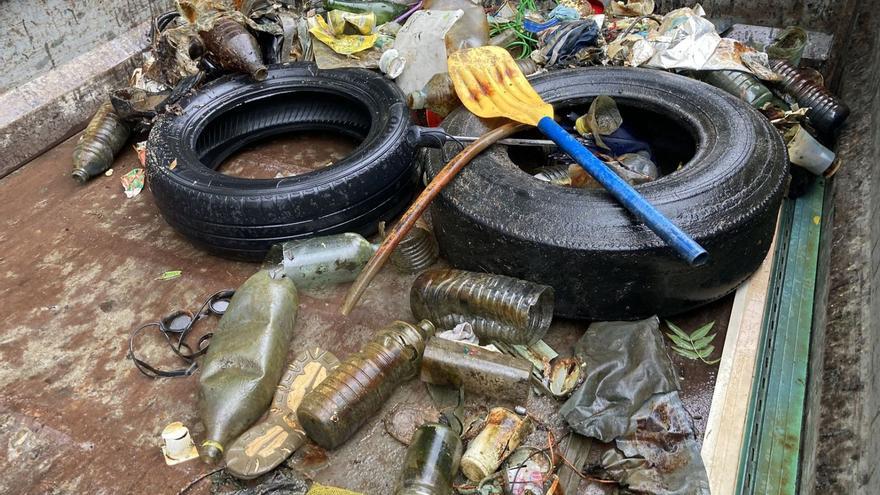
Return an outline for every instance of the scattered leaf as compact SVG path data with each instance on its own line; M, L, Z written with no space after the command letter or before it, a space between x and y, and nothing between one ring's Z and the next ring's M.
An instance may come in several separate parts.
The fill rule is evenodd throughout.
M708 360L716 348L712 343L718 333L709 334L715 323L714 321L708 323L689 334L671 322L665 321L671 332L666 334L673 344L670 348L678 354L686 358L693 360L698 360L710 365L719 363L721 358L713 360Z
M174 279L180 277L182 274L182 270L170 270L172 271L167 271L161 274L156 280L160 280L162 281Z

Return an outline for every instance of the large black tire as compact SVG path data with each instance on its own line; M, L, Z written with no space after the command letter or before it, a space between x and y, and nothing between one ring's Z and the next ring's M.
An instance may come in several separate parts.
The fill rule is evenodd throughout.
M258 259L275 243L290 239L345 232L374 233L379 221L387 221L401 212L411 200L418 182L413 149L403 138L410 123L409 111L397 86L380 75L363 69L317 70L314 65L299 63L272 67L266 80L255 84L246 76L226 77L213 82L181 103L182 113L165 115L153 128L149 137L147 160L148 183L163 216L169 224L193 242L216 253L235 258ZM247 179L225 175L215 170L229 155L247 144L278 134L308 130L328 130L362 140L351 154L331 166L306 174L278 179Z
M555 72L531 80L538 92L558 109L574 106L583 113L594 96L605 94L613 97L621 107L625 124L650 118L654 122L641 122L645 137L666 157L666 176L635 188L663 213L706 248L711 259L703 266L691 267L678 258L664 242L614 201L605 191L567 188L538 181L512 162L507 146L494 146L470 163L434 203L431 215L442 252L455 267L503 274L549 285L556 289L556 315L595 320L627 320L678 313L727 295L759 266L770 246L788 174L787 152L778 132L755 109L715 88L683 76L647 69L593 68ZM442 125L452 135L478 136L487 128L484 122L463 110L457 110ZM426 160L427 175L434 176L442 165L439 151L431 151ZM687 163L675 172L678 159Z

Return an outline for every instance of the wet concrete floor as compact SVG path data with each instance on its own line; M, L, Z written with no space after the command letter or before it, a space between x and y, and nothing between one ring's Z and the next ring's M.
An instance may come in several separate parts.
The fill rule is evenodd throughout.
M182 420L199 443L204 433L196 410L197 382L195 378L152 380L140 375L127 357L128 336L133 328L178 308L196 309L205 297L222 288L234 288L259 268L257 264L229 261L199 251L165 224L148 190L129 200L123 194L120 177L139 164L131 148L118 159L111 177L102 176L81 187L68 176L76 137L64 142L0 182L0 299L4 306L0 328L0 493L45 494L176 493L210 469L197 460L169 467L162 460L159 435L165 424ZM347 286L303 293L291 355L306 346L321 346L342 358L358 349L379 327L396 319L412 320L407 293L414 276L401 276L388 268L380 274L350 317L337 314ZM326 452L311 444L295 455L287 465L320 482L378 495L391 493L405 448L385 432L381 419L398 402L428 404L429 397L417 379L399 389L380 413L338 451ZM264 174L269 177L331 162L343 148L325 150L323 157L310 153L290 153L291 142L282 140L263 148L240 153L225 166L245 176L248 162L264 162L274 153L291 157L291 161L277 159ZM716 368L674 357L684 388L682 395L702 437L711 400ZM671 320L689 331L708 321L717 321L719 353L733 297ZM587 323L557 320L545 340L561 354L570 354ZM554 399L536 398L528 409L560 437L564 432ZM154 363L178 367L159 336L150 334L140 340L140 351ZM207 479L195 485L189 494L224 490ZM208 319L197 326L191 341L210 330L216 322ZM546 446L547 431L536 431L527 443ZM162 281L156 278L168 270L182 270L180 278Z

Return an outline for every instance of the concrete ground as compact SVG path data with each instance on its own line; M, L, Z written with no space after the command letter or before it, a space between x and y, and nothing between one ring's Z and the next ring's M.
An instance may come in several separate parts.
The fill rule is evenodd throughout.
M0 300L4 305L0 326L0 493L41 494L69 494L176 493L211 468L196 460L170 467L163 463L159 434L166 424L178 420L189 426L198 444L204 434L196 409L197 379L150 379L140 375L127 357L128 336L133 328L178 308L195 309L210 293L242 283L259 265L228 261L199 251L172 230L159 215L148 190L129 200L123 194L119 177L139 164L130 148L117 160L112 177L100 177L81 187L68 176L75 137L60 144L0 182ZM342 358L354 351L378 328L395 319L413 320L408 305L408 289L414 276L401 276L386 268L349 318L339 316L337 309L348 286L303 293L291 354L306 346L320 346ZM326 452L313 445L305 446L287 465L316 481L375 494L391 493L405 448L385 433L381 419L394 403L429 403L424 387L416 380L401 388L355 437L335 452ZM315 147L281 140L233 159L226 169L245 174L244 162L255 160L266 164L272 177L280 163L286 167L331 161L342 151L325 142L323 153L314 153ZM702 437L715 379L715 369L675 358L684 385L683 397ZM688 330L708 321L717 320L718 342L723 342L732 296L704 308L672 319ZM585 322L556 321L546 341L563 355L568 354L586 327ZM555 400L538 397L528 408L561 436L563 432ZM139 347L146 356L169 367L176 366L159 336L153 334L142 337ZM546 446L546 432L537 431L529 440L530 444ZM156 279L167 270L182 270L182 277L165 281ZM212 492L210 479L197 484L190 493ZM210 319L197 326L193 340L216 324ZM222 492L229 487L217 484L212 490Z

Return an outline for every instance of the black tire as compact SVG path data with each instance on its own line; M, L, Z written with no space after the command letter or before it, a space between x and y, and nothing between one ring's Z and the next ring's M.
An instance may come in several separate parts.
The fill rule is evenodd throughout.
M692 267L680 260L653 232L635 220L604 191L567 188L538 181L514 164L506 146L493 146L467 166L434 203L431 215L443 255L457 268L504 274L552 286L556 290L556 315L595 320L630 320L682 312L730 293L758 267L769 249L788 174L787 154L779 133L755 109L717 89L689 78L655 70L620 68L594 68L556 72L531 79L538 92L559 110L573 104L583 113L596 95L610 95L620 104L625 124L654 118L654 124L642 124L647 138L666 155L666 175L653 182L635 187L642 195L707 249L710 259L704 266ZM463 110L457 110L442 125L452 135L478 136L487 128L484 122ZM443 164L438 151L431 151L426 160L426 173L432 177ZM687 161L681 169L674 172L677 159Z
M411 119L402 94L394 84L376 73L361 69L316 70L315 65L299 63L272 67L266 80L254 84L246 75L218 79L181 103L182 111L179 115L168 114L155 125L149 136L147 159L148 184L166 221L191 241L215 253L235 258L259 259L273 244L290 239L346 232L375 233L378 222L392 219L408 205L418 184L413 148L403 139ZM331 166L306 174L278 179L247 179L225 175L214 170L230 155L245 145L274 135L305 130L328 130L362 140L351 154Z

